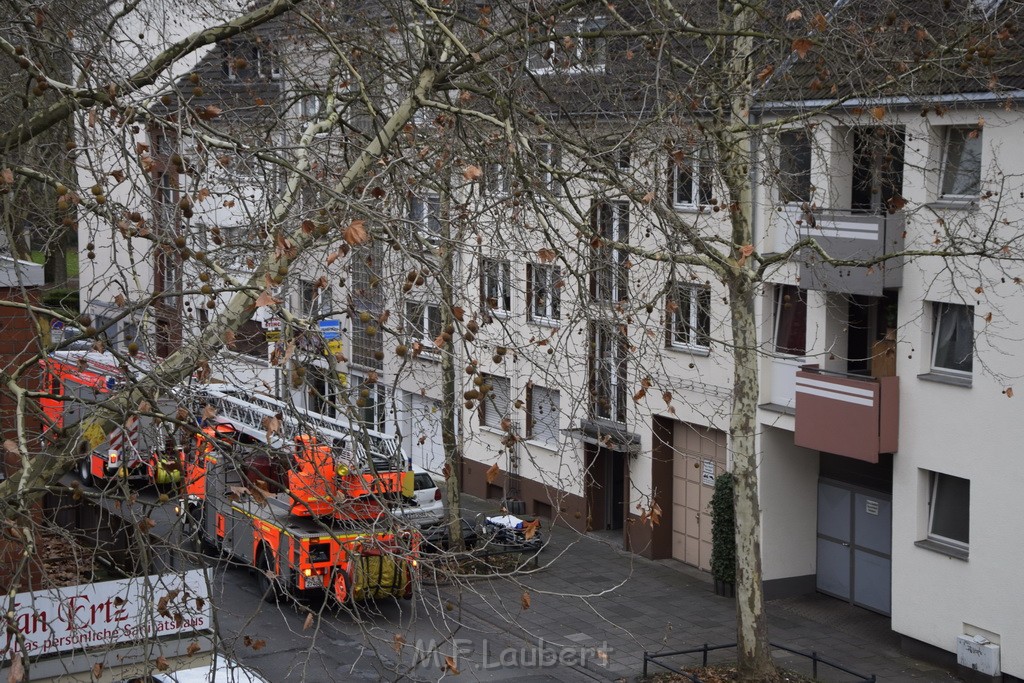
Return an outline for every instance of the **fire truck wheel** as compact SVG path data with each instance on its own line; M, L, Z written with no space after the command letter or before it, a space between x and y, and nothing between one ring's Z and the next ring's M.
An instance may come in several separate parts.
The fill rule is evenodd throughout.
M79 476L82 482L86 486L93 486L94 482L91 472L89 458L86 458L79 462Z
M264 545L260 550L255 564L258 586L264 600L271 603L276 603L281 594L280 585L280 580L276 577L272 578L273 568L270 554Z

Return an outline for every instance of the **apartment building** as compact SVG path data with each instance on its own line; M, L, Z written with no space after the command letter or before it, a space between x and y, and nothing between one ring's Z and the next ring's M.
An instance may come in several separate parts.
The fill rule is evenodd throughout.
M523 500L526 511L580 530L621 531L625 548L652 558L674 558L704 570L710 566L710 496L716 476L729 469L733 371L727 289L710 268L649 257L678 247L679 224L717 236L729 234L717 162L693 121L637 126L627 116L590 116L587 143L538 124L512 137L452 142L450 125L427 105L403 151L462 146L440 173L432 155L401 180L377 197L367 182L362 209L375 239L349 247L325 246L275 282L280 307L260 310L216 364L218 375L320 410L344 412L377 428L401 435L415 463L436 471L443 468L441 346L453 336L462 488L483 498ZM1023 593L1008 589L1024 551L1010 525L1021 513L1013 487L1023 473L1012 452L1019 428L1013 395L1022 299L1014 266L1022 199L1014 141L1023 127L1012 73L997 84L977 78L834 108L807 95L784 102L764 96L753 120L761 126L751 171L756 254L784 254L802 238L813 238L830 257L850 260L832 267L806 247L767 272L759 292L760 395L758 445L765 583L769 597L820 591L886 615L906 641L953 653L959 635L981 636L1000 648L1001 672L1024 678ZM288 136L320 114L319 100L273 63L290 55L267 33L258 41L219 47L198 68L211 105L230 112L220 89L260 98ZM595 13L573 18L576 41L539 40L519 61L528 73L557 92L623 68L621 44L601 35L611 18ZM283 187L254 163L252 174L235 174L195 208L229 245L260 237L258 219ZM154 252L150 278L184 332L218 309L218 296L177 297L191 263L174 270ZM306 340L288 352L284 309L305 322ZM152 205L179 207L180 172L168 199ZM175 166L171 146L154 170ZM240 250L234 266L244 273L246 255ZM446 250L452 270L438 272ZM322 199L309 198L311 220ZM162 132L149 130L155 150ZM82 297L93 312L100 299Z

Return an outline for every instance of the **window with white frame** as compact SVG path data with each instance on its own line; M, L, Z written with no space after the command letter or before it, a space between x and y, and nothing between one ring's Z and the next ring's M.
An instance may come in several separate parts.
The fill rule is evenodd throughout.
M673 207L679 209L693 209L710 204L713 197L713 190L711 182L710 164L707 153L692 149L675 151L671 156L669 166L670 194Z
M256 47L255 53L255 57L257 64L257 70L261 77L273 80L279 80L283 75L281 63L279 56L276 50L264 46Z
M439 195L430 193L422 195L410 195L408 205L408 219L420 232L424 237L431 238L439 237L441 232L441 203Z
M629 240L629 203L616 201L598 203L592 211L591 220L595 241L591 251L592 262L590 287L593 296L596 301L613 302L625 301L628 297L628 253L611 243L627 244Z
M561 151L558 146L548 142L535 142L534 146L537 164L537 184L542 188L547 190L553 194L558 194L560 187L557 174L561 164Z
M932 304L933 310L933 336L931 369L935 371L959 375L970 375L973 367L974 317L974 310L972 306L937 302Z
M557 324L560 317L560 291L563 285L560 267L552 264L527 264L527 282L528 316L531 321L552 324Z
M673 348L706 351L710 348L710 314L711 292L710 286L673 283L668 294L667 309L668 328L667 333L668 347Z
M479 412L482 425L496 429L503 429L502 422L510 416L511 393L511 387L509 378L494 375L483 375L484 383L480 386L489 388L481 398Z
M628 341L625 335L614 325L607 323L592 323L590 331L590 370L591 414L596 417L625 423L627 406L627 363Z
M941 198L955 200L976 200L981 190L982 132L980 128L965 126L950 126L944 128L941 170L940 191Z
M805 129L783 131L778 135L779 152L778 169L779 175L778 188L780 201L787 203L796 203L809 202L811 198L811 176L812 154L810 137Z
M555 444L558 440L560 412L560 391L530 384L527 388L527 438L547 444Z
M605 68L607 57L607 39L604 32L607 22L604 18L590 18L561 23L547 36L548 40L540 40L531 47L527 64L528 70L534 74L601 71Z
M806 356L807 305L804 291L793 285L777 285L775 291L774 309L775 313L774 324L774 349L776 353L795 356Z
M353 373L350 377L350 402L355 420L366 428L383 432L386 424L386 389L383 383Z
M312 281L300 280L300 311L302 316L312 319L317 319L329 314L331 309L330 292L324 281Z
M970 480L937 472L929 472L929 480L928 539L965 550L969 547L970 530Z
M485 313L507 314L511 309L510 265L508 261L484 257L481 261L481 300Z
M326 368L315 366L307 366L306 379L306 406L309 410L332 417L338 415L338 399L341 388L341 383L337 376L333 377L331 372Z
M441 335L441 313L438 305L421 302L407 301L405 306L406 314L406 333L410 341L417 341L423 344L423 353L436 353L440 351L435 344L435 340Z
M511 192L511 169L503 164L495 162L485 163L483 178L482 192L488 195L499 197L507 197Z

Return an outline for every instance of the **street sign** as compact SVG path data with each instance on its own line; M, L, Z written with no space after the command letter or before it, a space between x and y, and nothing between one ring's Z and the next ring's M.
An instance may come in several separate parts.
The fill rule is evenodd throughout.
M274 316L262 320L261 324L264 330L274 330L278 331L282 329L283 325L283 321L279 318Z
M340 321L336 320L321 320L319 323L319 329L320 333L324 339L329 341L340 337Z
M702 485L714 486L715 482L715 463L710 460L702 460Z

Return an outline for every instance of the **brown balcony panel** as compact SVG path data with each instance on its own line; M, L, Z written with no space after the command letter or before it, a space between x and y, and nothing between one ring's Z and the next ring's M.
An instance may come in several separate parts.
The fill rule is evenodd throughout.
M898 447L899 393L898 377L864 378L842 374L824 374L813 364L801 368L796 377L796 412L794 442L799 446L874 463L878 462L880 453L895 453Z
M883 215L858 215L839 212L824 212L816 218L814 228L804 223L800 228L800 238L814 238L821 248L832 258L864 261L901 251L904 245L905 220L903 214ZM899 288L902 284L902 258L895 258L867 267L835 266L824 263L816 250L804 249L800 258L800 284L802 288L881 297L883 289Z

